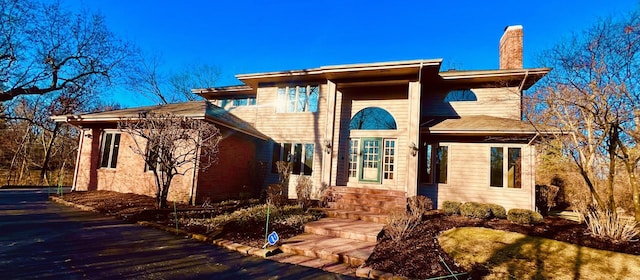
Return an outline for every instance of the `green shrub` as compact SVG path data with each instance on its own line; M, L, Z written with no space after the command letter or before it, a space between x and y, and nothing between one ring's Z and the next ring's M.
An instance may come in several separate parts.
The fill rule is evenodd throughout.
M505 208L503 206L495 204L485 204L490 208L491 214L492 216L496 218L503 219L507 218L507 212Z
M510 209L507 214L507 219L512 222L519 224L535 224L542 223L543 219L542 215L534 211L526 209L520 209L514 208L516 209Z
M443 210L446 215L455 215L460 214L460 207L462 203L461 202L453 201L444 201L442 206Z
M466 202L460 206L460 215L465 216L473 218L483 219L487 219L491 217L491 210L487 204L485 204L474 202Z
M433 209L433 204L430 198L424 196L415 196L408 198L408 210L410 214L414 216L418 220L422 220L423 217L428 211Z

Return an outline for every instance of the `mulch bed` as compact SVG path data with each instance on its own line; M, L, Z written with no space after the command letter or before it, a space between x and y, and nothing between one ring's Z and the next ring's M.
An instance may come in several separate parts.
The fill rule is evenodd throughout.
M487 220L473 219L460 216L447 216L438 211L433 211L425 217L425 221L419 225L401 242L395 242L385 237L378 244L366 264L376 269L413 278L426 278L446 275L450 274L440 258L445 262L454 273L464 272L442 249L437 240L440 233L449 229L463 227L483 227L521 233L530 236L537 236L594 248L636 255L640 255L640 241L635 241L618 244L597 239L589 235L586 225L560 218L545 218L544 222L538 225L522 225L514 224L506 220L497 219ZM481 266L469 273L475 279L481 278L486 272Z

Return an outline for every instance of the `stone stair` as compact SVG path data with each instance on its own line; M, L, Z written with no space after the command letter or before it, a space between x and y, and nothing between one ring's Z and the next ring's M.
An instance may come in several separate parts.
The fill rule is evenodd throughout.
M406 192L402 191L386 190L367 188L360 188L337 186L332 186L329 190L329 201L327 209L323 209L329 217L368 221L376 223L386 223L387 219L387 214L394 209L406 207Z
M285 254L293 254L322 260L329 263L343 263L354 268L363 264L373 251L376 245L377 236L383 228L383 224L359 220L335 218L324 218L317 221L309 223L305 225L305 233L288 239L284 240L280 248Z
M280 248L284 253L273 257L281 261L333 271L348 275L355 276L355 267L361 266L366 261L373 251L377 243L378 236L387 220L387 214L393 209L406 207L406 193L402 191L394 191L369 188L337 187L329 188L329 208L319 209L326 213L328 217L306 224L303 234L282 241Z

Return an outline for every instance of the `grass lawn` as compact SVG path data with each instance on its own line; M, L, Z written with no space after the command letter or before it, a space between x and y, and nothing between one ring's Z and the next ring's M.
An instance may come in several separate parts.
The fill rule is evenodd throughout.
M463 267L469 270L478 265L487 270L486 279L640 279L640 256L595 249L539 237L532 237L522 234L484 228L472 227L450 229L442 233L438 239L441 247Z

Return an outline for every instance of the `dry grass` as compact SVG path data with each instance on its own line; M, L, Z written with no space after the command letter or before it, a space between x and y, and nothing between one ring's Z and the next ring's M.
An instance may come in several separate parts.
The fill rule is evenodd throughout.
M479 266L488 270L485 279L636 279L640 273L640 256L619 253L589 248L563 242L537 237L530 237L522 234L484 228L467 227L451 229L442 233L438 239L441 246L455 261L466 269L470 269Z

